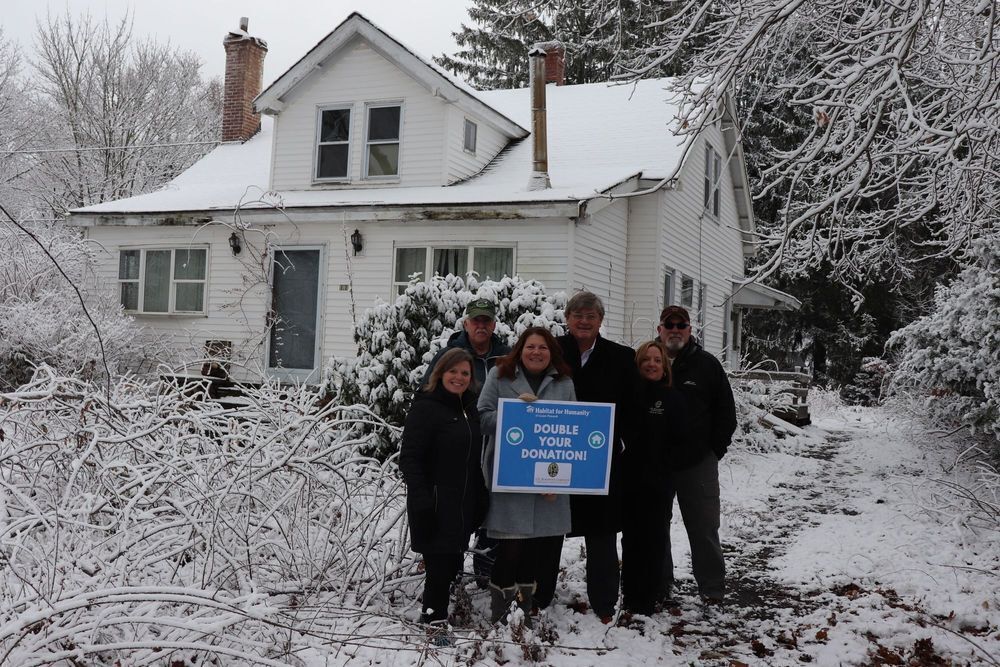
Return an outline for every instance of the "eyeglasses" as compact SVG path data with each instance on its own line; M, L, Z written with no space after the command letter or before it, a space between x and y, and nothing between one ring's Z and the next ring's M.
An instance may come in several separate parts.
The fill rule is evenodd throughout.
M660 325L663 329L670 330L675 329L682 330L686 329L690 326L689 323L683 322L661 322Z

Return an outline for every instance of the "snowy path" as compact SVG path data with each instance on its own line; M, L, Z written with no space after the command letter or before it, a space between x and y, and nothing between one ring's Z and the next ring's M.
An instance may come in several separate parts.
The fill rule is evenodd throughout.
M722 461L723 542L727 550L729 602L725 607L703 607L698 601L688 567L685 534L677 516L672 530L681 608L647 618L621 619L617 627L602 626L592 614L578 613L569 605L585 593L580 539L567 540L563 555L564 574L555 603L544 615L537 636L521 642L507 630L498 633L458 628L455 649L370 654L364 649L322 664L447 664L518 664L581 665L905 665L1000 664L1000 535L970 521L967 509L928 479L962 480L944 469L953 460L933 437L909 431L907 424L878 409L836 408L800 435L782 440L780 452L758 455L735 452ZM472 605L483 615L489 602L472 587Z

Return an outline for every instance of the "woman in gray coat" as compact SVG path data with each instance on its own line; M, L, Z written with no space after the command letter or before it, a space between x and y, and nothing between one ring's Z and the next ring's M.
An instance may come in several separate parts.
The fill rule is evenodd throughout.
M530 614L534 601L543 608L551 601L557 576L563 535L570 531L571 521L569 497L565 495L497 492L491 490L490 507L484 526L489 537L499 540L496 559L490 578L491 602L491 619L494 623L504 618L513 600L524 612L526 625L531 626ZM569 368L563 360L559 345L545 328L532 327L522 334L510 354L500 359L488 375L478 402L482 432L487 437L483 453L483 472L487 485L492 483L499 399L506 398L533 401L539 399L569 401L576 400Z

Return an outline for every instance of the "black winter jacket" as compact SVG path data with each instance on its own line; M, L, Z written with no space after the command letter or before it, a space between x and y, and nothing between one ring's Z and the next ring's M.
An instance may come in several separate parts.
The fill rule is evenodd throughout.
M488 505L488 494L480 467L482 441L475 393L467 390L460 398L438 385L434 390L417 392L405 422L399 459L399 466L407 486L407 509L412 550L421 553L446 553L463 552L467 548L470 534L483 522Z
M694 445L701 449L701 455L692 465L701 461L710 450L720 459L725 455L737 426L734 398L726 372L717 358L702 349L701 345L692 338L671 363L673 384L684 396L688 404L691 435Z
M568 334L557 338L565 359L571 368L577 401L615 403L615 434L608 496L571 495L572 523L572 535L618 532L622 529L622 498L624 482L623 441L631 443L630 427L634 422L639 378L634 351L630 348L599 337L586 365L581 367L581 355L575 338Z
M451 335L445 348L439 350L428 365L421 386L428 383L434 368L442 355L449 349L458 347L467 351L473 356L473 369L477 387L481 389L489 372L494 366L497 359L506 355L510 352L510 347L503 343L495 333L491 338L490 351L483 357L477 356L468 337L467 333L464 329Z
M627 476L629 488L644 491L660 491L666 489L670 473L693 466L704 457L704 449L692 442L689 430L687 401L680 391L661 382L641 380L639 410L636 436L629 442L627 459Z

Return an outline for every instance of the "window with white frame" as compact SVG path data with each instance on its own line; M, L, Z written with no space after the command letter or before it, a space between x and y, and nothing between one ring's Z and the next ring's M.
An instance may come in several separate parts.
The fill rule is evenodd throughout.
M698 292L698 320L699 334L702 335L707 323L706 319L707 307L707 288L705 284L699 281Z
M494 280L514 274L514 247L476 246L443 246L396 247L395 256L393 280L394 292L400 295L409 283L411 277L416 273L421 280L426 276L453 274L459 276L466 276L475 271L480 281L488 279Z
M674 304L674 297L675 273L672 268L666 267L664 271L663 288L663 308Z
M397 177L399 172L401 105L393 104L368 105L367 109L365 169L366 178Z
M718 218L720 209L720 193L719 188L721 180L721 157L711 146L706 144L705 151L704 186L703 206L706 212Z
M338 107L319 109L317 151L315 175L317 180L347 180L349 172L350 135L351 113L350 107Z
M681 274L681 301L680 305L690 311L694 302L694 280L692 277Z
M477 141L477 124L469 119L465 119L464 124L464 134L463 147L465 151L475 154Z
M207 268L207 248L180 248L156 249L124 249L120 251L119 272L120 296L121 304L127 311L139 313L172 314L204 314Z

